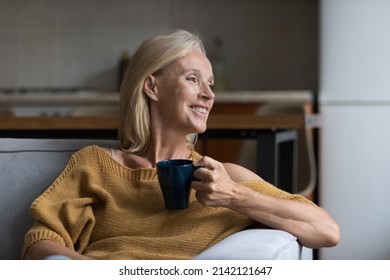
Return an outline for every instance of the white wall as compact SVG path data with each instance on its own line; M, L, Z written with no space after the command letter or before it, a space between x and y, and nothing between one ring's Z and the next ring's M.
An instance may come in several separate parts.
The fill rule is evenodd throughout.
M133 51L140 41L153 34L175 28L185 28L199 33L205 41L206 47L210 50L211 43L218 35L223 39L232 89L317 89L317 0L276 1L270 0L134 0L65 0L0 0L0 88L29 87L89 87L106 90L117 89L118 61L123 50Z
M390 57L390 18L390 0L322 0L320 5L322 19L321 40L322 57L320 87L323 101L349 100L356 101L376 100L380 101L390 99L390 81L389 77Z
M338 247L320 250L320 259L390 259L390 205L389 201L390 193L390 133L384 131L390 120L390 106L322 106L321 111L324 121L321 130L320 204L331 213L340 225L341 229L341 241Z
M390 144L390 131L389 127L390 117L390 57L389 53L390 47L390 1L384 0L321 0L320 5L321 30L320 77L320 108L323 118L323 124L320 137L320 170L319 203L332 214L341 226L341 241L338 247L320 250L320 259L390 259Z

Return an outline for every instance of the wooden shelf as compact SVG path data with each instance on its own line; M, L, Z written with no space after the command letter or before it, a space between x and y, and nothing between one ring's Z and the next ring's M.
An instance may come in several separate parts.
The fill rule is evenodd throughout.
M305 115L268 115L264 116L252 115L226 114L215 114L209 116L208 125L208 129L297 129L316 128L320 127L320 116L315 114ZM79 117L0 117L0 130L39 130L82 129L86 130L91 129L97 130L118 129L118 118L109 116L81 116Z

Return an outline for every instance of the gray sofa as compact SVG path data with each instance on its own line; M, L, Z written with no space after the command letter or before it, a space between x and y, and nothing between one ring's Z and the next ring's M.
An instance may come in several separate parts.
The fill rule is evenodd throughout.
M20 259L24 234L32 224L32 220L29 214L29 207L33 200L38 196L56 179L67 163L71 154L87 145L96 144L103 146L113 146L116 142L107 140L80 140L74 139L70 140L52 139L18 139L0 138L0 168L1 172L0 181L0 259L7 260ZM302 246L293 235L279 230L265 229L257 229L255 230L247 230L234 234L200 254L196 259L312 259L312 250Z

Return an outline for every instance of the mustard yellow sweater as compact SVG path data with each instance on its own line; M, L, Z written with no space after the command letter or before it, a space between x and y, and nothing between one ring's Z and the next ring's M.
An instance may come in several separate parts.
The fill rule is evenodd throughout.
M114 161L100 146L89 146L73 154L65 169L50 187L32 203L30 210L35 222L31 229L26 233L22 257L31 245L40 240L50 240L66 246L92 258L101 259L190 259L207 248L233 233L254 225L253 221L240 214L224 208L205 207L198 203L193 191L190 198L190 207L184 210L166 210L159 187L155 168L134 170L123 166ZM288 194L265 182L253 181L242 183L243 187L248 187L269 195L311 203L302 196ZM198 160L202 157L194 151L191 159Z

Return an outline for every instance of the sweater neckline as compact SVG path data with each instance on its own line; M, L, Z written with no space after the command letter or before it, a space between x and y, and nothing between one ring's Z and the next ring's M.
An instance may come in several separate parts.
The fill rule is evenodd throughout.
M101 147L97 145L93 145L94 150L96 151L98 155L99 161L104 171L109 173L114 174L126 180L131 181L157 181L157 176L156 167L146 168L136 168L136 169L125 166L121 164L115 160ZM188 159L193 160L197 160L202 157L195 151L193 149Z

